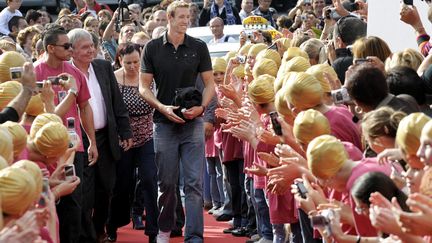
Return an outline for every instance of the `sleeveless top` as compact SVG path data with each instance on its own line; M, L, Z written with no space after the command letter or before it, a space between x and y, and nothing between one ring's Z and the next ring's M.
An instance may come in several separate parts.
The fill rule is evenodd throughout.
M153 113L154 109L148 104L140 94L138 86L133 86L118 84L121 93L126 107L129 113L130 125L132 129L133 137L133 148L138 147L142 145L153 138Z

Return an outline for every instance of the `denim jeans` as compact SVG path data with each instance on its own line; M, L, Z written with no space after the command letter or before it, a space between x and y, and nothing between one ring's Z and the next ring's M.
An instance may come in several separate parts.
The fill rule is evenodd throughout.
M247 221L246 226L248 230L256 230L257 227L255 209L254 210L255 204L254 206L255 202L252 197L253 183L253 178L251 177L246 177L245 180L245 191L246 195L247 211L246 215Z
M157 219L159 215L157 204L157 167L154 158L154 143L152 139L143 145L133 154L128 154L125 159L136 160L135 166L138 168L138 176L135 191L135 197L132 206L132 213L136 215L142 215L144 207L146 210L146 214L145 235L154 235L158 233Z
M212 202L212 198L210 186L211 180L210 182L210 177L208 173L207 165L205 163L205 166L203 172L203 198L205 203L210 203Z
M213 206L221 207L223 205L225 198L223 188L223 175L222 166L219 157L208 157L206 158L207 164L207 168L208 174L210 178L210 189Z
M273 229L273 243L285 243L286 241L286 233L285 229L284 224L274 224L272 225Z
M231 216L233 215L232 200L232 196L231 187L228 180L228 176L227 167L223 164L222 163L223 178L223 182L224 200L225 198L224 203L220 211L222 215L223 214L229 215ZM224 154L223 153L221 150L220 155ZM220 156L219 158L224 158Z
M158 168L158 179L159 193L158 204L160 211L159 222L159 229L164 232L170 232L174 226L175 222L175 209L178 199L176 195L176 188L178 181L180 160L183 168L186 216L185 231L185 242L203 242L203 236L202 184L202 177L204 165L204 144L204 131L202 118L198 118L185 124L163 123L154 123L154 137L155 157Z
M243 172L243 159L238 159L232 161L224 162L224 166L226 166L227 170L227 175L229 183L231 188L232 196L233 222L233 227L237 227L246 226L242 222L244 218L243 211L246 215L247 209L245 198L244 182L245 176Z
M255 200L256 204L257 225L258 233L264 238L268 240L273 240L272 226L271 226L269 214L269 209L265 199L264 190L262 189L257 189L253 190L254 195L253 196Z

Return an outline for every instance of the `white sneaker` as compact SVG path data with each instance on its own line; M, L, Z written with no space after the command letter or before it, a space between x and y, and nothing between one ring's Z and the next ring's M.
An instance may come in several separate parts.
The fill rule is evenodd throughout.
M164 232L159 230L156 240L157 243L169 243L170 239L170 234L171 234L170 230L169 232Z
M263 237L258 241L256 242L259 243L271 243L274 241L266 239Z

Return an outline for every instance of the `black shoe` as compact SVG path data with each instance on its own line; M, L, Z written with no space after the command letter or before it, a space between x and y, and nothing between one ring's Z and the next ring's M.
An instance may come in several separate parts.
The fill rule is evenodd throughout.
M224 214L220 214L222 215L214 215L217 222L218 221L230 221L233 217L230 215Z
M142 221L142 217L138 215L132 215L132 217L133 229L138 230L144 230L145 228L145 227Z
M225 229L224 228L223 233L227 234L231 233L239 228L232 227L230 228Z
M204 202L203 206L204 210L209 210L213 207L212 202Z
M149 235L149 243L156 243L157 241L156 242L157 235Z
M107 227L106 238L105 237L105 242L116 242L117 238L117 229L113 229L109 227Z
M247 236L249 232L248 231L245 227L240 227L236 229L231 232L232 235L236 237L243 237Z
M257 231L257 229L247 229L248 231L247 230L247 235L245 235L249 238L251 238L253 235L258 234Z
M172 230L170 234L170 238L181 237L182 237L182 230Z
M116 242L117 238L117 233L116 233L112 235L108 235L106 238L107 241L110 242Z

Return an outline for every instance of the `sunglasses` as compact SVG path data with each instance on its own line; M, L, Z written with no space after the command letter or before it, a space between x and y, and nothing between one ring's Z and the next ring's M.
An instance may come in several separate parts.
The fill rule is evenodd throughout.
M65 43L61 45L56 44L52 44L53 46L57 46L62 47L66 50L70 50L68 49L72 48L72 44L70 43Z

